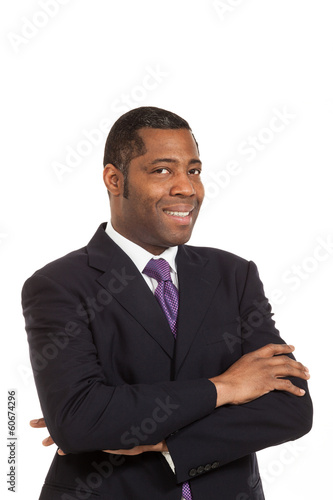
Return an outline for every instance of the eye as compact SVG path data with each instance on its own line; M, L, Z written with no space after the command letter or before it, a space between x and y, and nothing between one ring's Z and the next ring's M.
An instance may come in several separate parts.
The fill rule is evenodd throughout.
M191 169L189 172L189 174L194 175L200 175L201 173L201 169L195 168Z
M161 167L153 171L153 173L161 174L165 174L169 172L169 170L165 167Z

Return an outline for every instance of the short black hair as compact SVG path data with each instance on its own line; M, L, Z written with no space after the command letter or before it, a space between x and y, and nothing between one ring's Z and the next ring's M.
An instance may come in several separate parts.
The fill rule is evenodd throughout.
M113 125L106 140L103 163L104 167L108 164L112 164L122 172L124 176L124 197L128 197L128 185L127 180L129 164L133 158L143 155L146 151L143 139L138 135L138 130L144 128L167 129L187 129L193 134L188 122L176 114L172 112L156 107L140 107L129 111L121 116ZM193 135L197 148L198 145Z

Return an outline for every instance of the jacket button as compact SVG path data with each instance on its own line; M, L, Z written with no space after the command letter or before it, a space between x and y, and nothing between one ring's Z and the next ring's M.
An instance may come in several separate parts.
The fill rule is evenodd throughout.
M196 469L192 469L189 471L189 475L192 477L196 476L197 475L197 471Z
M213 463L211 467L213 468L211 469L215 469L219 467L220 463L216 461L216 462Z
M206 469L202 466L199 466L197 469L197 473L200 474L202 474L205 470Z
M211 464L207 464L205 467L205 471L207 472L211 470L212 466Z

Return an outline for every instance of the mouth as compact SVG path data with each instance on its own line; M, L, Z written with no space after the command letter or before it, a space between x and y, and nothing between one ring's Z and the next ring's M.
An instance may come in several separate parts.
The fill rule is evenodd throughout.
M186 217L190 215L191 211L184 212L176 211L171 211L165 210L164 212L168 215L179 217Z
M174 208L178 208L178 210L164 209L163 211L166 216L174 221L174 222L179 223L185 225L191 224L192 220L192 212L194 211L194 207L187 209L187 207L176 207Z

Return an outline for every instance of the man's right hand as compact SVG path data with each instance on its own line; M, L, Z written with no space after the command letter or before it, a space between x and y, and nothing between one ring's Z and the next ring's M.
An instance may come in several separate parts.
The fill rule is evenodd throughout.
M291 381L281 378L282 377L297 377L306 380L310 378L309 371L303 364L292 359L285 355L294 351L295 347L285 344L269 344L259 349L244 355L222 374L209 380L214 383L217 391L217 400L216 407L227 404L240 405L251 401L273 390L287 391L297 396L303 396L305 391L293 385Z

